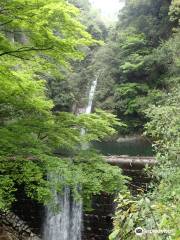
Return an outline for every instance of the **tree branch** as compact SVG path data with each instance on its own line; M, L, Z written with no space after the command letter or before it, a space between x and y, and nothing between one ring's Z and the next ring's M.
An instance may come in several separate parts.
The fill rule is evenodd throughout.
M12 51L8 51L0 53L0 56L7 55L12 55L14 53L20 53L34 51L45 51L53 49L53 47L43 48L37 48L33 47L29 48L25 47L24 48L20 48L16 50Z
M5 22L1 24L0 23L0 27L12 22L14 20L10 20Z
M16 58L24 60L30 60L30 58L26 58L22 56L18 56L13 54L7 54L9 55Z

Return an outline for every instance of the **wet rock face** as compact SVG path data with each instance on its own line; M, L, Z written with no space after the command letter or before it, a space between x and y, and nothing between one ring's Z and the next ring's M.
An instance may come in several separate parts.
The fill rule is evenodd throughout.
M17 203L16 201L14 204L12 210L14 213L28 225L30 229L32 229L35 234L40 236L41 234L42 225L44 217L44 213L43 209L44 209L42 205L32 200L26 196L23 189L19 189L16 194Z
M92 206L94 210L92 212L86 213L84 215L84 229L83 240L106 240L110 234L113 228L113 222L112 218L115 210L114 199L114 197L106 194L103 194L99 196L95 196L93 199L93 206Z
M34 234L27 224L12 212L4 213L5 212L0 212L0 240L40 240L40 238Z
M40 240L43 221L44 219L44 214L42 206L28 199L21 191L18 195L18 200L16 204L12 210L14 212L4 213L0 213L0 240ZM112 218L115 211L114 196L111 196L104 193L93 198L92 207L94 210L90 212L84 212L83 220L84 224L83 229L82 240L107 240L113 228L113 222ZM129 185L129 188L134 195L138 194L137 193L137 189L142 188L145 190L148 190L148 186L151 179L140 169L134 169L123 169L124 174L132 178L132 180Z
M88 213L86 212L84 215L84 221L83 240L108 240L111 233L113 229L113 218L115 211L116 206L114 202L115 196L111 196L106 194L102 194L93 198L93 211ZM138 170L127 169L123 169L124 175L128 176L132 179L131 180L129 184L129 188L134 196L138 193L137 189L143 189L148 192L148 187L150 183L151 179L148 177L146 173L144 173L142 169Z

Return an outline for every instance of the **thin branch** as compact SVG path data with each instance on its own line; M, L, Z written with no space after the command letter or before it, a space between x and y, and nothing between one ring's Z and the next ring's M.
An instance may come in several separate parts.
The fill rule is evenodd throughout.
M0 31L2 32L11 33L33 33L33 32L29 30L30 31L24 30L14 30L10 31L12 30L1 29ZM1 25L0 24L0 26L1 26Z
M14 20L10 20L5 22L1 24L0 23L0 27L12 22Z
M12 54L7 54L9 55L16 58L24 60L30 60L30 58L26 58L21 56L19 56Z
M37 48L33 47L29 48L25 47L24 48L20 48L16 50L12 51L8 51L1 53L0 52L0 56L7 55L12 55L14 53L20 53L32 51L45 51L53 49L53 47L43 48Z

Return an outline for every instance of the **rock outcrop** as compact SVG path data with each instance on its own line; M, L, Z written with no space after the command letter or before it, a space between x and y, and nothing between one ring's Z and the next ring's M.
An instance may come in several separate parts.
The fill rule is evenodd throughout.
M3 213L5 212L0 212L0 240L40 240L40 238L32 232L28 225L17 216L13 213L11 212Z

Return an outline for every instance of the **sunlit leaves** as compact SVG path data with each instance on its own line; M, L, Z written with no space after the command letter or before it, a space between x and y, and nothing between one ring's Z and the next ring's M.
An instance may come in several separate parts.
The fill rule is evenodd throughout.
M81 51L82 46L97 43L85 30L85 28L78 20L79 10L72 5L63 0L50 0L46 1L42 0L36 1L15 0L11 1L1 1L0 18L0 99L0 174L1 181L0 200L0 209L7 210L15 200L14 196L15 186L23 188L27 196L42 203L47 204L52 197L52 186L61 191L64 185L69 185L74 192L78 183L86 182L86 190L89 187L88 191L84 190L84 195L91 195L95 192L102 191L105 184L98 182L98 177L97 173L98 169L94 169L94 185L92 186L90 181L84 179L87 175L90 179L90 173L87 166L89 162L84 167L84 172L81 170L82 166L75 164L71 157L76 156L80 149L83 139L86 143L92 140L97 140L114 133L112 126L118 123L114 116L100 112L95 113L90 116L78 116L68 113L54 113L52 100L48 100L46 85L47 76L51 79L54 77L62 77L62 69L68 66L71 59L82 59L84 54ZM102 167L106 168L103 173L104 181L111 176L117 183L121 177L120 172L115 170L114 175L111 174L113 170L110 166L110 176L108 174L108 165L101 161ZM61 175L61 180L48 181L48 173L53 172ZM83 137L81 133L83 127L88 133ZM111 189L107 191L115 191L115 184L109 188ZM68 157L62 157L63 154ZM85 174L87 170L89 174Z

